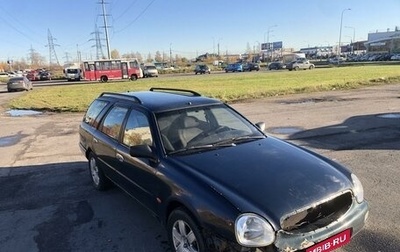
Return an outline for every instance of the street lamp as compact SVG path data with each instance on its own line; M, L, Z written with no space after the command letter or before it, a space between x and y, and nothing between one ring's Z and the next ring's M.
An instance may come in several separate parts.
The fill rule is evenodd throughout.
M272 31L271 28L276 27L278 26L276 25L271 25L273 26L269 26L267 32L266 31L267 35L267 44L269 44L269 40L270 32ZM270 45L268 45L267 50L269 50L271 53L271 60L272 58L272 53L273 53L270 47ZM264 34L264 44L265 42L265 32Z
M218 58L220 55L220 40L222 40L222 38L219 38L218 41L217 45L218 53Z
M343 9L341 15L340 29L339 38L338 52L338 56L342 55L341 54L341 41L342 29L343 19L343 15L346 10L352 10L349 8L345 9Z
M264 33L264 44L265 42L269 43L269 35L272 30L270 29L278 26L276 25L272 25L274 26L269 26L267 32ZM267 41L265 41L265 34L267 34Z
M354 52L354 48L353 44L355 43L355 28L350 26L345 26L345 28L353 29L353 36L351 45L352 51L353 54Z

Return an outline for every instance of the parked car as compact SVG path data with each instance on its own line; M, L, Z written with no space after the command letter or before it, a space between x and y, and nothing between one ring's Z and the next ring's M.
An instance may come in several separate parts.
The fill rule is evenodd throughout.
M144 65L143 70L143 76L144 78L149 77L158 77L158 73L159 74L157 69L156 66L152 65Z
M29 80L24 76L19 76L17 77L13 77L8 80L7 84L7 88L8 92L16 91L20 91L25 90L25 91L32 90L33 88L32 82Z
M40 75L38 71L34 70L33 71L29 71L26 75L27 79L31 81L41 80L40 79Z
M269 70L276 70L285 69L286 67L286 65L281 62L273 62L269 64L268 67Z
M250 62L246 62L248 63L243 64L243 71L259 71L260 69L259 64Z
M51 73L47 71L42 71L40 72L39 73L39 79L42 80L51 80Z
M368 207L360 180L347 168L311 151L264 134L265 123L252 123L228 105L218 100L205 97L194 91L178 89L152 88L148 91L141 91L121 93L103 93L92 102L84 116L79 129L79 146L88 161L89 172L94 188L104 190L111 184L117 185L142 204L165 225L172 251L195 251L199 252L224 251L319 251L328 248L338 248L349 242L363 227L368 215Z
M310 69L311 70L315 68L315 65L308 60L306 59L298 59L294 61L293 61L286 65L286 69L290 70L289 71L295 70L295 71L303 69L302 70Z
M243 72L243 65L240 63L232 63L234 64L229 64L225 67L225 71L226 73L231 72Z
M195 74L206 74L206 73L210 74L211 72L210 68L206 65L202 64L197 65L195 67L195 71L194 69Z

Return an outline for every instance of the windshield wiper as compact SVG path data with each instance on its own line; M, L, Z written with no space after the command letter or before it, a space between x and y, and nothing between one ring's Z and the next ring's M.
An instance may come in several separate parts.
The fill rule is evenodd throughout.
M254 140L261 139L265 138L265 136L259 135L248 135L244 136L241 136L227 139L217 142L212 145L217 146L223 145L222 146L229 144L234 144L232 145L239 143L246 142Z
M215 149L223 147L227 147L236 146L232 143L228 143L222 144L223 143L219 143L217 144L210 144L193 146L187 147L173 151L169 152L169 154L177 154L186 152L195 151L208 150Z

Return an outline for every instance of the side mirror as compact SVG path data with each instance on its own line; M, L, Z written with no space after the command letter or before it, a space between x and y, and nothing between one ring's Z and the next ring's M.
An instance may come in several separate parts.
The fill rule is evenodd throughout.
M130 147L129 152L132 157L138 157L147 158L151 160L152 162L157 163L159 162L159 160L157 156L149 145L136 145Z
M265 129L265 123L263 122L259 122L255 124L263 133Z

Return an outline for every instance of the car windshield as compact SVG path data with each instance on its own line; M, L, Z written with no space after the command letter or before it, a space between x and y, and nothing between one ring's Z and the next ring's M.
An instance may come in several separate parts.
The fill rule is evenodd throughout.
M67 73L71 73L74 74L78 73L78 69L67 69Z
M236 146L238 144L266 137L258 129L229 107L225 105L217 105L211 106L192 108L166 112L157 114L156 116L164 148L167 154L181 153L180 154L207 150L219 148Z

